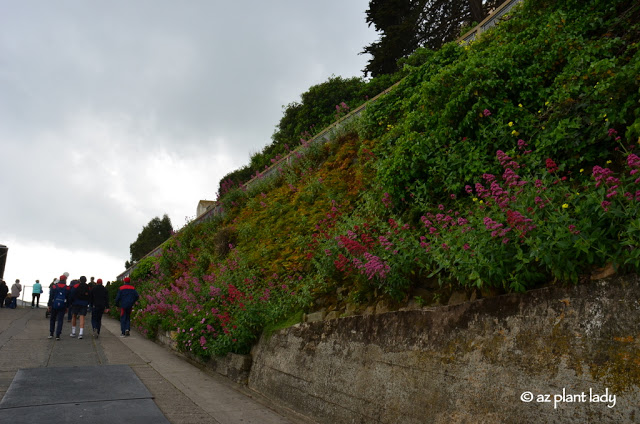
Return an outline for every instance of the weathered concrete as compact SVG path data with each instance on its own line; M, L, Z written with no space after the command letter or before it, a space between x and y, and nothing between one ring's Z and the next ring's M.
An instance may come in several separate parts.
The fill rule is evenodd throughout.
M448 423L465 422L538 423L584 422L613 423L640 422L640 284L637 276L564 288L552 287L526 293L495 297L438 308L342 318L328 321L303 323L278 332L254 348L249 387L271 399L324 423ZM616 395L603 403L593 402L590 393ZM571 404L566 394L577 395Z
M83 340L69 337L70 327L65 321L61 340L48 339L49 320L45 318L45 309L18 308L14 310L0 308L0 399L4 398L20 372L45 371L61 367L73 367L82 374L82 367L87 367L90 381L101 386L87 391L86 386L70 373L64 373L73 382L59 383L56 387L74 398L75 402L66 402L56 393L50 379L40 374L42 382L20 392L9 394L0 415L0 422L29 423L52 422L147 422L151 423L162 422L161 416L151 417L146 412L153 403L171 424L230 424L235 423L252 424L307 422L296 418L288 419L276 413L266 405L267 400L243 386L235 384L222 377L205 373L179 356L145 338L133 329L130 337L122 338L113 335L120 334L120 323L107 317L103 319L102 333L99 338L91 337L90 330ZM125 366L131 369L154 398L142 400L148 405L136 405L133 398L97 401L87 398L99 394L101 390L114 394L126 387L116 381L99 382L101 373L112 373L100 368L115 365ZM57 404L54 408L38 404L37 400L47 399L47 395ZM29 406L18 408L8 400L12 398L27 401ZM233 358L240 363L237 368L246 367L246 358ZM120 419L110 411L124 412L128 419ZM130 398L134 393L127 389Z

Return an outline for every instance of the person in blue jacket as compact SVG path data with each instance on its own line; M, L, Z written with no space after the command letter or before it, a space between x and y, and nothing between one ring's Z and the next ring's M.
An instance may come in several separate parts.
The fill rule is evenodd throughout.
M55 330L56 340L60 340L66 310L68 306L68 299L69 291L66 284L66 276L62 275L58 283L51 288L49 296L48 307L50 314L50 332L49 339L53 338ZM57 323L57 329L56 326L56 321Z
M39 308L40 294L41 296L42 290L42 286L39 281L40 280L36 280L35 284L33 285L32 292L32 303L31 308Z
M115 301L116 307L120 307L121 337L125 337L130 335L130 327L131 313L135 302L139 299L139 295L134 286L132 285L129 277L125 277L123 281L124 283L119 289Z

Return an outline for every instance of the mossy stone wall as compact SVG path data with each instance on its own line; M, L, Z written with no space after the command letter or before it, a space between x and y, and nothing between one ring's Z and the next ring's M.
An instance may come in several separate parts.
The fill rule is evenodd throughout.
M588 422L609 423L640 422L640 279L635 275L568 287L550 287L529 292L482 299L453 306L352 317L301 324L282 330L263 340L254 348L249 387L278 403L323 423L429 423L482 422L520 423ZM595 402L595 395L608 395L605 402ZM534 400L525 401L530 392Z

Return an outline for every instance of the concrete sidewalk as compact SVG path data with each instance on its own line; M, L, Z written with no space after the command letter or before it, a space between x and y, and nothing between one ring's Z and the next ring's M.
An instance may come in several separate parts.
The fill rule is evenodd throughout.
M101 337L96 339L91 336L90 314L85 325L85 338L81 340L69 337L71 325L65 321L61 341L47 340L49 323L45 316L45 309L18 308L13 310L0 309L0 397L4 396L19 369L50 367L125 365L130 367L153 396L153 400L168 421L174 424L229 424L234 423L259 424L310 423L307 419L286 411L287 418L275 412L266 400L221 376L205 372L168 349L148 340L134 330L128 338L120 338L119 321L104 317ZM47 391L48 387L44 383L40 390Z

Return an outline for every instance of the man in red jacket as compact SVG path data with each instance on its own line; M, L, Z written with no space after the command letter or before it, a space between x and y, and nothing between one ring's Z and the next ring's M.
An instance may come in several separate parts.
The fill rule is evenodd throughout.
M130 322L132 309L135 302L139 299L139 295L134 286L132 285L129 277L124 277L124 284L120 287L116 296L115 303L116 306L121 308L121 337L130 336Z

